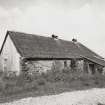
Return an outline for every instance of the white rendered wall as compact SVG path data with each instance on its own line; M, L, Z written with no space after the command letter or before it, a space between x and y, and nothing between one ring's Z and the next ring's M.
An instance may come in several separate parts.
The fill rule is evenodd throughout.
M20 68L20 55L17 51L14 45L14 44L9 36L9 34L7 38L7 39L4 45L1 55L2 63L2 67L3 71L16 71L17 73L18 74L19 74Z

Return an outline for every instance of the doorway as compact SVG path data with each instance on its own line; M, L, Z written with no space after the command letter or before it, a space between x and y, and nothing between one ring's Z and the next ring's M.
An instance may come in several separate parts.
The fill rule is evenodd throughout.
M89 64L89 68L92 74L95 74L95 68L94 64Z

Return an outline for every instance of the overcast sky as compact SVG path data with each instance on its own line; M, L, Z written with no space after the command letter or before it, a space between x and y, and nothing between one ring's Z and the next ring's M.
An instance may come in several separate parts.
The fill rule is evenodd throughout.
M78 39L77 40L85 45L102 56L105 57L105 0L0 0L0 44L1 46L4 37L7 30L11 30L24 32L28 33L39 34L45 36L51 36L51 34L55 34L59 36L60 38L68 40L72 40L73 37Z

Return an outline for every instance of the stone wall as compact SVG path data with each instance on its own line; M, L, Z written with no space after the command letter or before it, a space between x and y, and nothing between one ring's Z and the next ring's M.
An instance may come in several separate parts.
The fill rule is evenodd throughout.
M62 60L42 60L44 61L38 60L40 61L24 61L26 62L22 63L22 67L24 64L25 68L26 69L32 72L32 71L38 73L46 72L50 70L60 70L64 69L64 61ZM22 69L24 69L23 66ZM69 61L68 60L68 62L69 62Z
M67 69L71 70L71 60L37 60L39 61L35 60L36 61L26 61L23 63L20 64L23 66L22 69L23 71L24 69L31 73L34 73L32 72L37 73L41 73L46 72L50 70L60 70ZM76 69L83 71L83 61L82 60L78 60L76 63L76 67L77 65Z

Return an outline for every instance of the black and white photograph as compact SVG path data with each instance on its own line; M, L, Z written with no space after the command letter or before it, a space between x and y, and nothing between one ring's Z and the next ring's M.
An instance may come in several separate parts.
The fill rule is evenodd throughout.
M105 0L0 0L0 105L105 105Z

